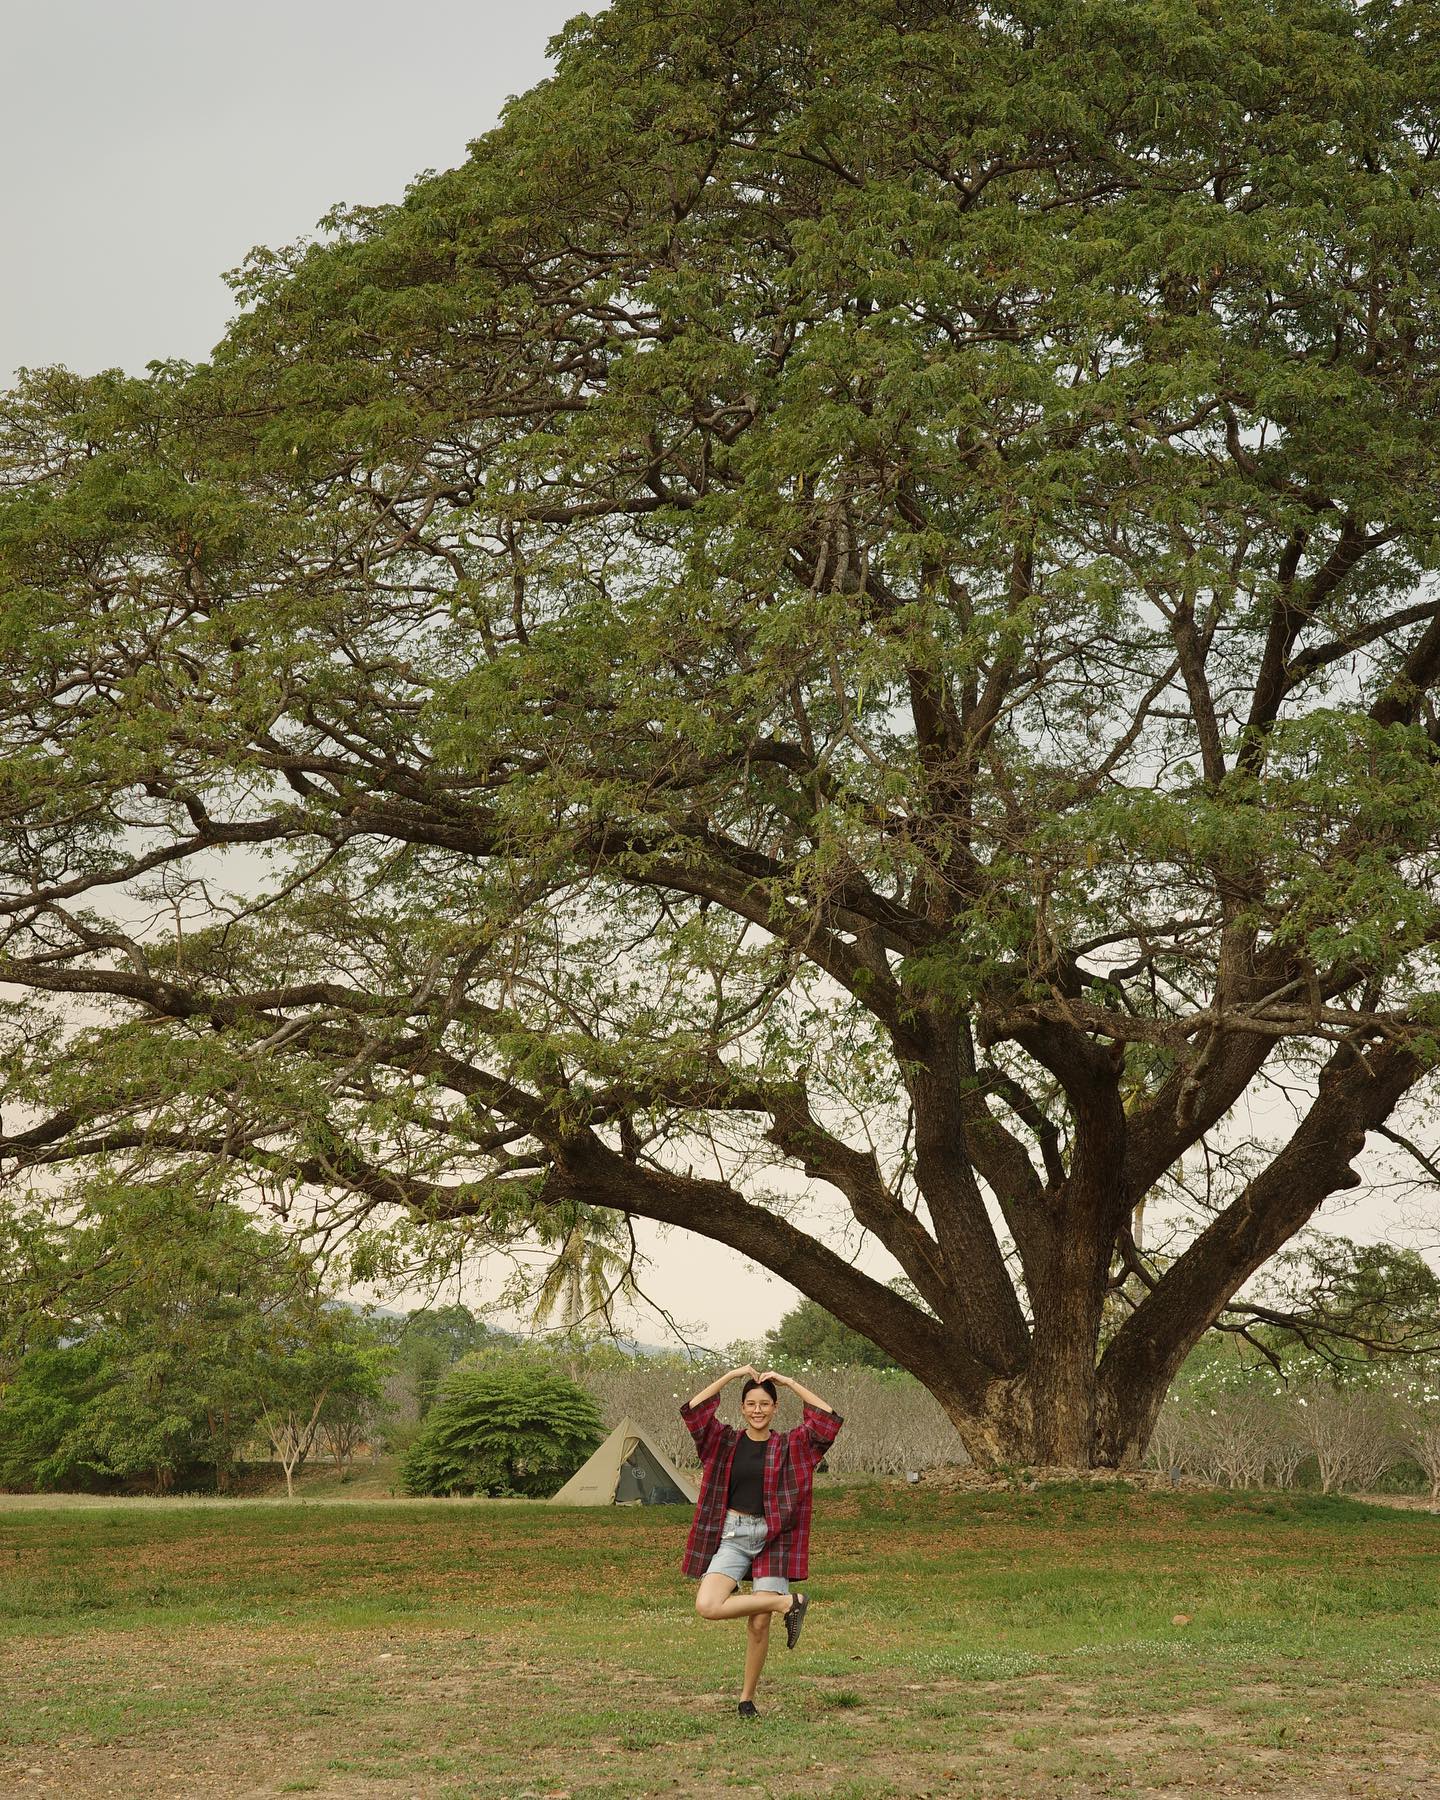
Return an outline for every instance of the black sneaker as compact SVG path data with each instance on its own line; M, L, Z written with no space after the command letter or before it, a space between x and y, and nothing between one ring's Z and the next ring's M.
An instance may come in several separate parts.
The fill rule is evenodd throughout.
M793 1650L798 1642L802 1631L809 1602L807 1597L802 1594L796 1594L792 1606L784 1616L787 1640L787 1648Z
M752 1700L741 1700L738 1704L738 1714L741 1719L753 1719L758 1718L758 1711Z

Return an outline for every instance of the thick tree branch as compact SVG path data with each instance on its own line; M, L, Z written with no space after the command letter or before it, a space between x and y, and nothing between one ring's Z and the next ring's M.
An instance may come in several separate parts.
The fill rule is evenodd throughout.
M1345 1044L1337 1047L1321 1075L1317 1095L1291 1139L1244 1191L1176 1260L1117 1333L1100 1362L1100 1380L1118 1405L1125 1394L1163 1392L1190 1343L1208 1327L1247 1279L1300 1229L1329 1195L1359 1183L1352 1165L1370 1131L1381 1125L1424 1070L1413 1051L1387 1044L1365 1051Z

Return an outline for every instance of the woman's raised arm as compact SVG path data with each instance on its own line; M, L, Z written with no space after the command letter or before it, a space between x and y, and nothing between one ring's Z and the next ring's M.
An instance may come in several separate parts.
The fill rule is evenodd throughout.
M824 1412L833 1412L834 1408L813 1392L791 1378L771 1370L761 1374L758 1378L763 1381L772 1381L789 1389L804 1403Z
M749 1364L726 1372L693 1396L687 1403L687 1408L694 1408L718 1393L733 1380L743 1377L756 1378L757 1371Z

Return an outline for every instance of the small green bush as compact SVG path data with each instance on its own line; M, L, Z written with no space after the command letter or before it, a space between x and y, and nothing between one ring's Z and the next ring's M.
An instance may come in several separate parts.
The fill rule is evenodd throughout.
M593 1400L565 1376L542 1368L460 1367L442 1382L421 1430L402 1461L401 1477L405 1492L416 1495L477 1494L491 1496L545 1497L555 1492L602 1442L601 1418Z

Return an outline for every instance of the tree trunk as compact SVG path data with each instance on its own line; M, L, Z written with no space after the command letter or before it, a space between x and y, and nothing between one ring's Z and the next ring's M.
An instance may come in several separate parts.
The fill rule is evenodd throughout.
M1121 1397L1113 1396L1102 1382L1098 1386L1093 1466L1121 1468L1138 1466L1147 1452L1170 1382L1170 1377L1137 1386Z
M1116 1407L1096 1378L1093 1361L1088 1371L1077 1361L1054 1377L1035 1369L1020 1377L997 1379L989 1385L978 1405L935 1383L933 1369L926 1371L925 1383L939 1399L973 1463L992 1470L1025 1466L1129 1468L1142 1462L1166 1391L1163 1386L1143 1395L1129 1395L1125 1407Z
M1034 1459L1043 1463L1082 1467L1091 1465L1096 1453L1097 1347L1109 1256L1104 1251L1073 1242L1056 1248L1034 1292L1035 1323L1031 1360L1025 1377L1030 1390L1031 1435Z

